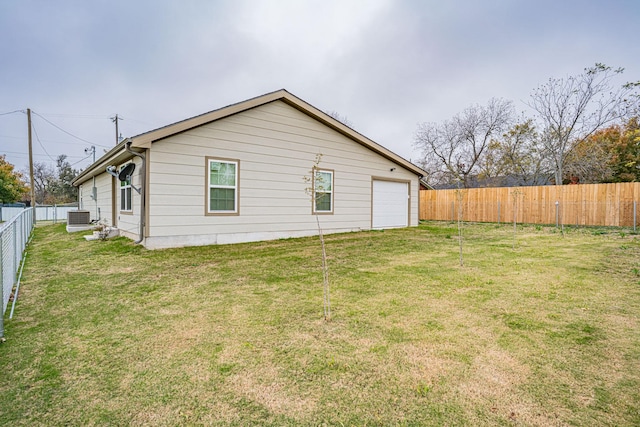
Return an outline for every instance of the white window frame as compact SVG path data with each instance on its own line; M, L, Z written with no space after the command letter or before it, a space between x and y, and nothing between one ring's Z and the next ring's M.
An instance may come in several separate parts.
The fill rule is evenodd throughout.
M313 214L334 214L334 171L329 169L315 168L313 176L313 199L312 210ZM329 194L330 205L330 209L326 210L319 210L317 206L319 194ZM323 188L319 189L323 191L319 191L317 178L319 173L328 174L330 175L330 184L329 189Z
M128 181L120 181L120 212L133 213L133 189L131 184L132 176ZM129 163L121 165L119 171L123 170Z
M231 159L212 157L206 157L206 176L205 215L239 215L239 179L240 161L236 159ZM227 185L211 184L211 163L222 163L235 165L235 185ZM211 188L231 189L234 189L234 209L230 210L211 210Z

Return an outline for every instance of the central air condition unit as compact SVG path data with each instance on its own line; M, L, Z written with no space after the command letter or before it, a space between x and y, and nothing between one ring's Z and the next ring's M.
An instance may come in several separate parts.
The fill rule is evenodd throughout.
M84 210L76 210L74 211L68 211L67 224L68 226L81 225L90 225L90 211Z

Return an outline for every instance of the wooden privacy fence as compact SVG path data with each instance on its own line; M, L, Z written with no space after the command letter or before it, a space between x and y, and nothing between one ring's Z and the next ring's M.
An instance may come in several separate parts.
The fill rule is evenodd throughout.
M457 220L461 208L463 221L482 222L511 222L515 219L519 223L582 225L627 226L635 227L638 223L638 201L640 201L640 183L617 183L613 184L594 184L524 187L479 188L455 190L420 190L420 220Z

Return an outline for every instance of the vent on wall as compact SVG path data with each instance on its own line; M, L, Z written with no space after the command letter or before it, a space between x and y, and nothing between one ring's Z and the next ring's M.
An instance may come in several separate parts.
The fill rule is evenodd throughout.
M90 225L90 211L82 210L76 210L74 211L68 211L67 225L71 226L76 225Z

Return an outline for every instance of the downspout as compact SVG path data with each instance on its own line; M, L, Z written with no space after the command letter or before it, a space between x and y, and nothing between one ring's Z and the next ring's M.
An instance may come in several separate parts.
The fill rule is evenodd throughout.
M91 197L94 201L95 202L96 214L97 219L99 222L100 218L98 205L97 196L96 179L95 174L93 177L91 193Z
M145 155L134 151L131 148L131 140L125 144L126 151L136 156L141 158L142 161L140 173L141 175L141 186L140 193L141 197L140 210L140 229L139 234L140 236L138 240L133 243L137 244L141 243L144 239L145 217L145 212L146 208L145 203L145 197L146 175L146 160Z

